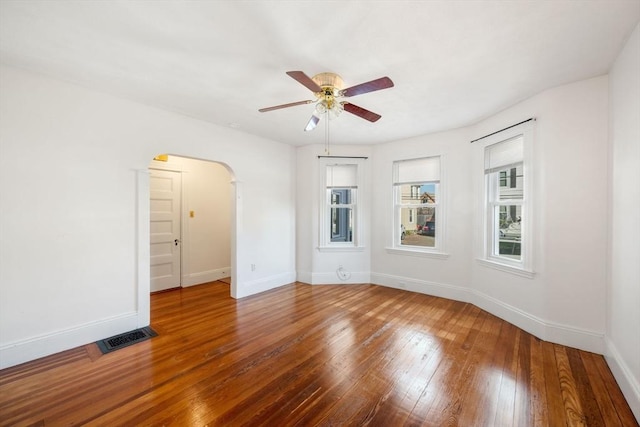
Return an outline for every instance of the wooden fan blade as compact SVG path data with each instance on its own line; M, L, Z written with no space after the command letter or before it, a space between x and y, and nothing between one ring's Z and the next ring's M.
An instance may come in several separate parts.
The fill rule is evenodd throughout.
M322 88L302 71L289 71L285 73L306 87L313 92L322 92Z
M360 117L371 122L375 122L381 118L381 116L375 113L353 104L346 102L342 103L344 110L350 113Z
M390 78L386 77L383 77L378 79L350 87L342 90L342 96L349 97L358 95L379 90L389 88L394 86L394 84Z
M305 131L310 131L314 129L317 125L320 119L319 117L314 114L315 115L312 115L304 130Z
M262 112L266 112L280 109L285 108L301 105L308 104L315 102L316 101L310 100L305 100L307 101L302 101L285 104L270 107L262 108L257 111Z

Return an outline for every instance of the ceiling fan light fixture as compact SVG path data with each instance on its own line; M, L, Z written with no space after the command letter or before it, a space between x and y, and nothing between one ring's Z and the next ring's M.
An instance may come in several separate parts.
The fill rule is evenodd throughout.
M326 104L325 101L319 101L316 105L316 107L315 108L317 113L322 114L326 113L328 109Z
M343 105L339 102L334 101L332 106L333 107L328 110L328 118L330 119L337 118L343 110Z
M317 101L315 109L318 115L327 114L328 119L332 119L338 117L343 110L343 105L339 102L338 102L333 98L327 98Z

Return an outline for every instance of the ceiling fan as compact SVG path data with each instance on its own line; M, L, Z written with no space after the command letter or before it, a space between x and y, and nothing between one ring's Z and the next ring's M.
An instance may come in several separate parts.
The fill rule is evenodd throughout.
M315 111L311 117L304 130L309 131L314 129L320 120L320 114L326 113L337 117L343 110L369 121L376 122L382 116L346 101L340 101L339 98L346 98L395 86L390 78L386 77L379 78L368 82L345 88L341 77L337 74L328 72L317 74L311 78L301 71L288 71L287 74L313 92L316 98L315 100L307 100L295 102L259 109L261 113L301 105L316 103Z

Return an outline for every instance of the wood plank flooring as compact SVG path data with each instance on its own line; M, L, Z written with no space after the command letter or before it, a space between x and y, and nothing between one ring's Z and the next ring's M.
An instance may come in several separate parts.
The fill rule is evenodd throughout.
M0 372L0 425L209 426L367 425L376 426L424 425L429 426L638 426L602 356L545 342L472 305L373 285L313 286L297 283L239 300L230 299L228 283L213 283L152 295L152 326L159 336L103 356L93 343Z

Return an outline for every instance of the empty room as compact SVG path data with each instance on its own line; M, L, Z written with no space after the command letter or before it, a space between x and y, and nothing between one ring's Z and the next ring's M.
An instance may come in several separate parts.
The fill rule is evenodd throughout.
M0 426L116 425L231 426L343 425L348 426L637 426L640 419L640 0L387 1L1 0L0 5Z

